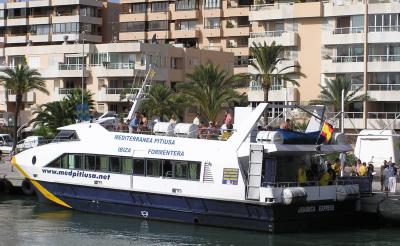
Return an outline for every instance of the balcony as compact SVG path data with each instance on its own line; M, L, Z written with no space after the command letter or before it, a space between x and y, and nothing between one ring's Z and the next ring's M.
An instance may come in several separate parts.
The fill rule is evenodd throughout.
M216 51L220 51L222 50L222 46L220 45L210 45L203 47L203 49Z
M341 2L339 1L335 1L324 2L323 5L323 10L324 16L329 17L344 16L359 15L363 15L365 11L364 8L365 7L363 2L362 1L354 0L346 0ZM370 8L369 11L371 11Z
M11 36L7 36L6 41L8 44L21 43L26 43L27 41L27 35L25 34L15 34Z
M222 17L223 14L222 9L221 7L209 8L204 7L204 11L203 9L202 14L204 18L217 17Z
M276 65L277 71L279 71L286 67L291 67L289 68L284 70L285 73L296 72L298 72L300 68L299 69L299 64L297 60L293 58L289 58L289 57L284 60L282 60ZM248 72L251 74L258 74L258 72L254 67L249 65L248 68Z
M89 75L89 73L85 67L83 71L83 67L82 64L66 64L60 63L58 69L58 76L61 77L82 77L82 73L84 77L88 77Z
M108 63L104 65L106 66L92 66L92 73L98 77L132 77L134 74L134 70L140 68L139 65L135 65L134 63Z
M268 96L268 100L271 101L285 101L285 99L288 101L298 101L299 99L299 93L297 88L293 87L289 87L285 88L281 86L272 86L269 92ZM248 92L248 100L251 102L263 102L264 100L264 91L263 91L261 86L260 85L256 85L254 86L250 86Z
M248 45L239 45L235 44L237 45L227 45L227 47L223 49L225 53L226 52L230 52L234 53L235 56L248 56L249 54L249 50Z
M322 1L318 1L314 2L295 2L294 5L294 18L303 18L318 17L322 17L323 15L323 6Z
M8 18L7 21L7 26L25 26L29 23L28 22L26 17L22 17L18 18Z
M29 8L40 7L46 7L50 6L50 0L38 0L34 1L30 1L28 2Z
M50 24L50 17L48 16L30 16L28 20L30 26L31 25L48 24Z
M199 19L200 17L200 11L197 9L189 9L185 10L178 10L171 11L172 19L172 20L189 19Z
M293 3L277 3L273 4L253 5L252 5L250 9L249 21L262 21L266 20L285 19L290 19L294 18Z
M146 32L144 31L139 31L137 32L120 32L119 35L119 40L122 41L140 40L144 40L147 39L148 36Z
M77 88L61 88L55 87L54 93L53 96L53 100L55 101L59 101L63 100L66 96L66 95L71 93Z
M178 38L199 38L200 36L200 31L197 29L183 29L179 30L176 30L171 32L171 38L175 39Z
M170 39L171 35L170 36L170 31L168 30L151 30L149 29L147 33L147 36L150 38L154 36L155 34L156 36L156 38L160 40L161 39Z
M369 29L368 38L368 42L371 43L383 43L398 42L399 39L400 41L400 26L375 26L377 27L370 26Z
M369 55L368 61L368 71L371 72L396 72L400 71L400 55Z
M35 42L37 43L46 42L50 42L51 40L50 35L48 34L46 35L31 35L29 36L29 40L30 40L35 43Z
M267 45L271 45L273 41L283 46L297 46L299 42L299 36L297 32L289 32L285 31L281 30L283 31L269 31L257 33L250 33L249 45L252 45L253 42L260 43L264 44L264 40L267 44Z
M203 32L203 36L206 37L221 37L222 35L222 30L221 26L213 26L211 27L204 27Z
M389 126L389 129L400 129L400 121L393 121L397 116L399 118L400 112L367 112L367 129L383 129L384 127ZM363 112L346 112L346 115L344 127L346 129L364 129L363 118ZM339 118L333 123L334 127L339 128ZM337 115L337 112L331 112L331 116Z
M398 101L399 99L398 94L399 96L400 90L400 84L368 84L368 95L376 101Z
M22 101L24 102L31 103L35 103L36 96L35 92L31 91L29 91L29 92L23 95ZM8 101L11 102L15 102L16 100L16 96L14 91L10 90L8 90Z
M369 0L368 11L371 13L394 13L396 14L400 12L400 6L398 1L396 0Z
M68 36L68 41L76 41L81 39L81 34L79 33L59 33L54 34L54 32L51 36L52 43L53 42L64 42L64 37L67 36ZM86 34L85 37L85 42L100 43L101 43L102 39L102 36L100 35Z
M335 28L333 31L324 33L322 36L322 42L326 45L346 44L355 43L364 43L365 38L364 31L364 27L342 27L340 28Z
M120 17L120 22L127 22L142 21L146 21L146 13L131 13L127 14L121 14Z
M168 10L161 12L149 12L147 15L147 21L151 21L164 20L170 20L171 18L171 12ZM144 20L143 18L142 21Z
M120 95L124 90L128 90L131 88L111 88L103 87L98 91L97 96L97 101L102 102L120 102Z
M248 37L250 32L250 26L246 25L244 26L239 26L227 27L223 29L223 33L225 37L243 36L244 36Z
M245 16L249 16L250 8L249 6L243 5L238 5L237 3L233 4L232 2L234 1L231 1L231 5L228 5L226 10L225 8L224 11L224 17L230 17Z
M321 61L321 67L322 73L354 73L358 72L360 73L364 71L364 57L362 56L338 56L336 57L332 57L332 59L326 59Z

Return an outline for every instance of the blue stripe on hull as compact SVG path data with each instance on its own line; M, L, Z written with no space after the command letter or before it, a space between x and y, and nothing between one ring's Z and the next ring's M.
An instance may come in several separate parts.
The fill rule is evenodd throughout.
M44 182L40 182L45 188L69 205L74 209L87 212L111 214L151 219L225 227L275 232L280 231L302 231L327 225L337 226L339 222L348 223L355 214L355 201L349 201L338 203L330 202L307 204L265 206L260 204L213 200L160 194L118 190ZM299 206L316 206L316 213L298 213ZM327 204L335 206L335 211L325 212L318 212L318 206ZM41 200L49 202L45 197L38 195Z

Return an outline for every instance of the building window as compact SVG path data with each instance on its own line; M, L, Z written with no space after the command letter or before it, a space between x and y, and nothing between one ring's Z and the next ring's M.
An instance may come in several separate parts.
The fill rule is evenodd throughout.
M117 108L117 104L110 104L109 107L109 111L117 112L118 106Z
M133 4L133 13L146 13L147 9L147 4L145 3L135 3L137 4Z
M206 18L205 21L205 28L208 29L217 29L221 27L220 22L220 18L216 17L217 18Z
M151 31L164 30L168 30L169 25L168 21L149 21L148 24L149 22L148 30Z
M40 57L36 56L32 56L34 57L28 57L28 66L31 68L40 68Z
M87 6L81 6L79 14L82 16L96 17L96 8Z
M175 10L177 11L194 10L198 9L198 1L194 0L177 0L175 3Z
M247 67L249 64L249 56L235 56L234 65L234 67Z
M221 0L205 0L204 5L204 9L220 9L221 7Z
M120 24L120 32L141 32L146 30L146 22L124 22Z
M187 20L183 21L183 20L179 22L178 21L177 30L194 30L196 29L197 21L195 20Z
M167 3L169 2L155 2L151 3L151 12L161 12L168 11L169 4Z
M53 24L53 33L58 34L79 33L80 31L80 27L79 23L56 23L58 24Z
M48 35L50 32L50 25L33 25L29 27L29 31L31 35Z

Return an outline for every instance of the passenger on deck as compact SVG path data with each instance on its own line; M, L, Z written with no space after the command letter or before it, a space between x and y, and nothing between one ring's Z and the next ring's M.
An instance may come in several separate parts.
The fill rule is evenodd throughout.
M140 112L136 111L138 112L135 112L135 116L132 118L131 119L129 125L129 133L133 133L135 130L136 132L140 122Z
M358 176L357 169L357 161L355 161L352 166L351 168L351 172L350 176Z
M192 123L198 126L200 126L200 118L199 120L200 115L197 111L196 116L195 118L194 118Z
M281 123L280 125L280 129L285 130L290 130L290 119L286 119L285 122Z
M358 172L358 176L366 176L367 174L367 167L365 162L363 162L361 166L359 168Z
M384 176L384 171L387 166L388 166L387 162L388 164L387 160L384 160L383 165L382 165L380 170L381 172L381 191L385 190L384 181L385 177Z
M337 158L336 157L335 162L332 167L332 168L336 175L336 177L340 176L341 168L341 163L339 158Z
M307 180L305 168L305 163L303 160L300 164L298 171L298 183L301 185L299 186L304 186Z
M389 190L391 193L395 193L396 191L397 182L396 181L397 172L397 168L396 168L394 163L390 162L388 169L388 186Z
M327 171L330 175L331 180L336 180L336 175L335 171L332 169L332 165L329 161L327 164Z
M331 180L331 176L328 171L327 171L323 169L321 175L321 179L320 177L319 184L320 186L324 186L328 185L330 180Z

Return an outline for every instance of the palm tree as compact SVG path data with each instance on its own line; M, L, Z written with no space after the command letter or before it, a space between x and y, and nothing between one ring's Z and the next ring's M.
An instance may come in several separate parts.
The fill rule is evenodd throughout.
M264 102L268 102L268 94L272 84L275 81L290 82L295 85L299 86L298 82L292 78L296 76L306 77L303 73L296 71L288 72L289 69L296 68L300 67L296 65L283 67L284 68L279 68L279 63L287 59L282 57L284 50L283 46L276 44L274 40L269 47L264 40L264 44L253 42L253 46L249 48L250 52L254 59L250 64L257 72L255 76L257 80L259 80L264 93ZM267 112L265 112L265 119L267 119Z
M354 90L351 90L351 86L352 84L351 80L341 77L336 78L338 79L331 80L327 80L325 86L320 86L322 90L320 96L319 94L319 99L311 101L311 104L319 104L327 106L331 106L336 113L341 107L341 102L342 90L344 90L344 107L347 108L351 104L358 102L362 102L372 100L367 94L360 94L360 90L362 90L362 87L359 87Z
M141 102L140 109L141 111L146 112L149 117L158 116L161 120L165 120L173 115L182 115L183 111L186 106L186 101L183 95L177 94L176 92L165 86L160 84L157 84L152 86L148 94L145 99Z
M77 109L77 106L82 104L82 90L80 89L75 89L68 93L64 99L66 103L67 111L72 115L68 118L78 119L79 117ZM88 109L93 109L94 107L93 93L92 92L88 90L84 90L83 97L83 103L88 105Z
M37 115L31 122L34 128L39 125L40 127L44 127L50 131L51 135L54 135L59 127L71 124L75 121L74 114L69 111L67 101L63 100L64 101L56 101L47 103L41 106L41 110L33 112L33 115Z
M14 68L5 68L1 70L2 74L0 76L0 84L4 86L8 94L8 89L14 92L16 96L16 104L14 118L14 123L13 130L14 138L13 151L15 150L18 141L17 136L18 124L18 120L23 97L23 95L30 91L35 89L44 93L49 94L46 88L45 81L41 78L41 74L35 69L31 69L27 64L22 64L17 66Z
M207 64L201 65L195 67L192 73L186 75L189 81L178 86L178 88L190 98L200 109L209 122L214 122L222 108L226 108L230 107L235 103L239 103L244 96L244 94L240 95L233 89L239 79L243 79L243 76L234 75L230 75L229 72L222 70L219 67L212 64Z

